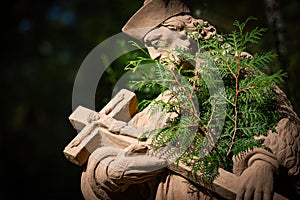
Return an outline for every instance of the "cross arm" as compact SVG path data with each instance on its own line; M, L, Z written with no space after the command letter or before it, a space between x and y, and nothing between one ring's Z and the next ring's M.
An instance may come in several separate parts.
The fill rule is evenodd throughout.
M97 148L101 146L108 145L122 147L126 148L129 144L138 142L132 137L137 137L140 133L132 127L128 126L127 122L138 112L136 97L135 93L122 89L100 112L96 112L87 108L81 106L77 107L73 113L68 117L72 125L79 133L65 148L63 152L67 159L73 163L80 166L84 164L87 160L89 155ZM125 137L122 135L127 135L131 137Z

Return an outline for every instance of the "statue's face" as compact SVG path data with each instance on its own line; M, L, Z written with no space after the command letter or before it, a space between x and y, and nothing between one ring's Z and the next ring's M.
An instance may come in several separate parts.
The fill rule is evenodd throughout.
M189 37L183 32L180 32L168 29L168 28L162 26L157 28L156 28L151 31L144 37L144 41L147 48L152 59L159 59L170 58L170 52L174 50L175 50L176 47L183 49L191 53L193 53L196 51L197 47L196 41ZM178 59L176 55L172 55L173 59Z

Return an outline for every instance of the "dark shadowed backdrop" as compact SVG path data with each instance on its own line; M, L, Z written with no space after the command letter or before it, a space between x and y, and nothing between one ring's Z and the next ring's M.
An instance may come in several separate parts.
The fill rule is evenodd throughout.
M143 0L91 0L87 1L81 0L68 1L64 0L13 0L2 4L1 21L1 90L1 94L0 169L0 175L2 182L0 189L0 199L17 199L21 198L38 199L83 199L80 189L80 176L82 168L67 161L62 153L65 146L75 137L76 133L68 121L68 117L72 112L72 89L76 74L83 60L93 48L107 38L120 32L122 27L134 12L143 4ZM229 33L233 28L232 24L234 20L244 20L251 15L259 19L252 25L265 27L269 29L265 35L261 44L254 46L250 51L273 51L279 55L273 66L267 73L271 73L281 69L289 73L282 87L286 92L297 112L300 113L300 94L299 87L300 43L299 36L300 4L298 0L264 0L229 1L221 0L193 0L194 4L193 9L194 16L201 17L207 20L217 28L219 32ZM96 101L96 105L99 109L110 99L112 87L123 71L122 60L108 70L99 84L99 90ZM271 7L266 4L278 2L278 6Z

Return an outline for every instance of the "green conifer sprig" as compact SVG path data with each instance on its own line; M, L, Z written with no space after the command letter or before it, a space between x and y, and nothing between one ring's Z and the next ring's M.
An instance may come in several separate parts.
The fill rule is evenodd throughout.
M185 153L177 159L192 168L194 173L201 173L204 182L211 183L218 174L218 167L231 171L232 165L232 156L255 147L262 147L262 141L255 140L253 136L266 135L268 130L273 129L281 116L277 113L274 105L276 97L274 90L277 84L282 82L285 74L280 71L269 76L261 71L267 68L276 55L270 52L251 55L245 52L251 44L258 44L266 29L257 27L246 33L245 28L248 22L255 18L250 17L244 22L234 22L236 30L229 34L211 36L209 39L197 39L199 50L195 56L181 49L176 49L173 53L195 64L193 69L187 69L182 65L175 67L169 67L177 64L171 61L167 62L152 61L155 65L155 77L151 77L151 73L144 73L141 80L131 82L136 88L153 87L159 86L162 92L168 90L175 101L164 102L160 101L153 102L165 108L169 112L177 112L178 116L170 121L166 127L146 133L143 137L152 137L152 146L157 149L166 146L176 145L186 149ZM143 63L149 62L149 58L140 58L136 61L132 62L128 68L136 72ZM226 111L216 109L221 101L226 103ZM218 72L222 82L209 75L213 72ZM215 119L223 115L225 116L224 124ZM196 39L197 33L186 32ZM219 90L220 84L224 86L225 90ZM197 28L201 32L201 27L196 24ZM195 131L191 139L191 131ZM211 93L212 86L215 92Z

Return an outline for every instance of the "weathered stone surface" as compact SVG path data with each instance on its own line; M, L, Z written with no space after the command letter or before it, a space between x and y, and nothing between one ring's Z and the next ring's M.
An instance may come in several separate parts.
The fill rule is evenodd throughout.
M104 113L109 116L115 119L120 121L127 122L138 112L138 109L136 97L135 93L132 92L128 90L122 89L117 94L100 112L100 113Z
M164 127L169 119L173 118L177 115L174 113L168 113L157 104L153 103L149 104L144 110L138 113L128 122L128 126L137 127L135 128L139 130L139 132L143 133L157 129ZM158 101L164 101L166 102L172 99L172 96L167 92L163 94L161 94L155 99ZM155 112L152 111L155 110Z
M108 146L117 147L121 149L123 149L129 146L129 145L139 143L139 141L135 138L130 137L122 135L117 135L111 132L107 129L103 128L99 128L99 132L101 135L101 146Z
M143 132L139 129L135 128L137 127L131 126L126 126L122 128L121 127L120 134L122 135L129 136L135 138L140 138L142 136Z
M69 117L70 122L76 130L80 131L78 135L66 146L64 150L64 154L68 160L75 164L82 166L87 160L90 153L94 151L98 147L102 145L116 145L119 147L123 146L124 148L135 141L131 141L126 144L127 138L118 137L114 137L112 133L119 134L123 128L127 126L126 122L117 119L123 119L128 121L137 111L137 105L136 98L135 94L127 90L121 90L102 110L98 113L89 109L79 106ZM121 134L125 134L124 129ZM107 128L109 132L105 130ZM130 132L133 134L133 131Z
M221 168L219 168L219 175L213 182L213 186L209 189L212 191L223 197L225 199L230 199L235 200L239 187L240 177ZM174 164L168 166L169 169L179 174L187 179L191 181L195 181L195 178L191 168L188 167L181 163L179 163L178 166ZM285 197L275 192L273 198L273 200L288 200ZM201 175L199 172L197 175L197 182L198 184L206 187L202 181L201 179Z
M76 130L81 130L79 134L66 146L63 152L67 159L73 163L81 166L82 165L86 162L90 152L94 151L100 144L101 137L98 133L97 127L96 124L88 122L89 117L94 114L98 114L96 112L86 108L80 106L70 115L69 119L71 123Z
M97 121L99 124L99 126L107 128L111 132L119 134L121 129L122 128L128 125L126 124L128 123L121 121L117 120L103 113L99 113L98 116L99 119Z
M90 153L100 146L101 139L101 135L99 134L97 129L94 129L94 130L84 137L82 135L78 134L72 141L64 150L64 154L68 160L77 165L82 166L87 160Z
M87 108L80 106L79 105L69 117L69 120L74 128L77 130L81 130L89 123L88 120L89 116L94 113L95 115L96 113L96 112Z

